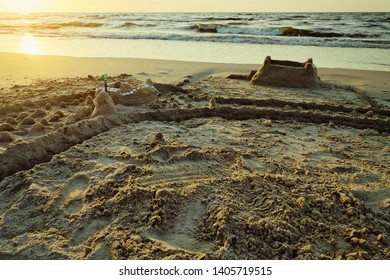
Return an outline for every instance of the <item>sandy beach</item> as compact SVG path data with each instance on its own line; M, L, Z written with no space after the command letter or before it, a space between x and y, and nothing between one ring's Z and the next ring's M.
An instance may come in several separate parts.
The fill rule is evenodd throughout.
M320 87L313 89L298 89L252 85L247 80L227 79L230 74L244 75L259 68L263 56L250 65L209 63L127 58L83 58L0 53L2 63L0 92L0 259L385 259L390 260L390 72L324 68L319 67ZM142 88L150 78L158 92L149 102L135 106L116 105L111 114L97 114L97 90L103 73L108 73L108 83L128 84L131 88Z

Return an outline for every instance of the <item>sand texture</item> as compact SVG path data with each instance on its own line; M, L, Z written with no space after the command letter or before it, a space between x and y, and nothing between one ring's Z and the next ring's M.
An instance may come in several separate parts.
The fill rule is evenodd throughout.
M155 84L159 92L154 103L137 106L116 105L110 113L94 114L96 89L100 81L98 76L38 80L30 85L15 85L1 90L0 123L0 259L390 259L390 111L383 93L373 96L368 91L347 85L323 81L317 89L294 89L251 85L248 81L229 79L218 75L178 86ZM109 80L132 84L146 81L123 73Z

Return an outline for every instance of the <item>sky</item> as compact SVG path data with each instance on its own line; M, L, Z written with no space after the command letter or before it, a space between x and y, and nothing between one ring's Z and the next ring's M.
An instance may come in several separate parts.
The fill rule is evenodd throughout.
M302 12L368 12L373 11L386 12L390 12L390 0L0 0L0 12L229 12Z

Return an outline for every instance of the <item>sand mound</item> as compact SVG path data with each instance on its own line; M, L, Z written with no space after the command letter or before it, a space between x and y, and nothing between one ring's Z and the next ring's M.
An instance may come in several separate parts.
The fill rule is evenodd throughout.
M24 118L21 122L22 125L31 125L36 123L34 122L36 122L34 118L30 117L28 117Z
M37 123L33 125L30 131L32 132L39 133L44 131L45 127L42 123Z
M7 123L8 123L12 125L18 124L18 123L16 119L12 117L7 117L6 122Z
M9 134L11 133L5 132L0 132L0 142L6 143L4 142L9 142L13 141L13 139L11 135Z
M49 122L58 122L60 120L60 116L56 114L52 115L49 119Z
M22 120L28 117L29 116L27 112L21 112L17 117L18 120Z
M116 113L116 110L115 105L110 95L103 91L102 91L97 94L97 95L94 100L94 103L95 107L93 112L92 113L92 117L95 117L101 115L108 115Z
M41 109L37 109L31 116L32 118L43 117L47 114L46 113L45 111ZM50 107L49 111L51 109Z
M49 122L45 119L43 118L40 122L42 125L47 126L49 125Z
M270 56L267 56L262 66L256 73L250 81L252 84L272 86L278 86L298 88L314 88L318 87L319 83L319 79L317 75L317 71L313 63L313 59L308 59L306 62L302 63L292 61L288 61L272 60Z
M12 124L8 123L2 123L4 124L0 124L0 131L11 131L15 130L14 126Z

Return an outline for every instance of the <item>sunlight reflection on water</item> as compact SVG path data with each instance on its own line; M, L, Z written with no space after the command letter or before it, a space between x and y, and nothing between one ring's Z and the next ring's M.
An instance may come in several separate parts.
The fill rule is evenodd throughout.
M41 47L37 39L32 35L28 34L22 36L20 44L20 49L21 53L32 54L42 54Z
M268 54L276 59L300 61L304 61L309 58L313 58L316 67L342 68L385 71L390 71L389 49L363 48L350 48L284 45L263 45L210 42L196 42L157 40L120 40L89 38L65 38L35 36L30 34L18 35L10 35L2 34L0 38L0 51L5 52L41 55L53 55L77 57L125 57L158 59L222 63L261 64Z

